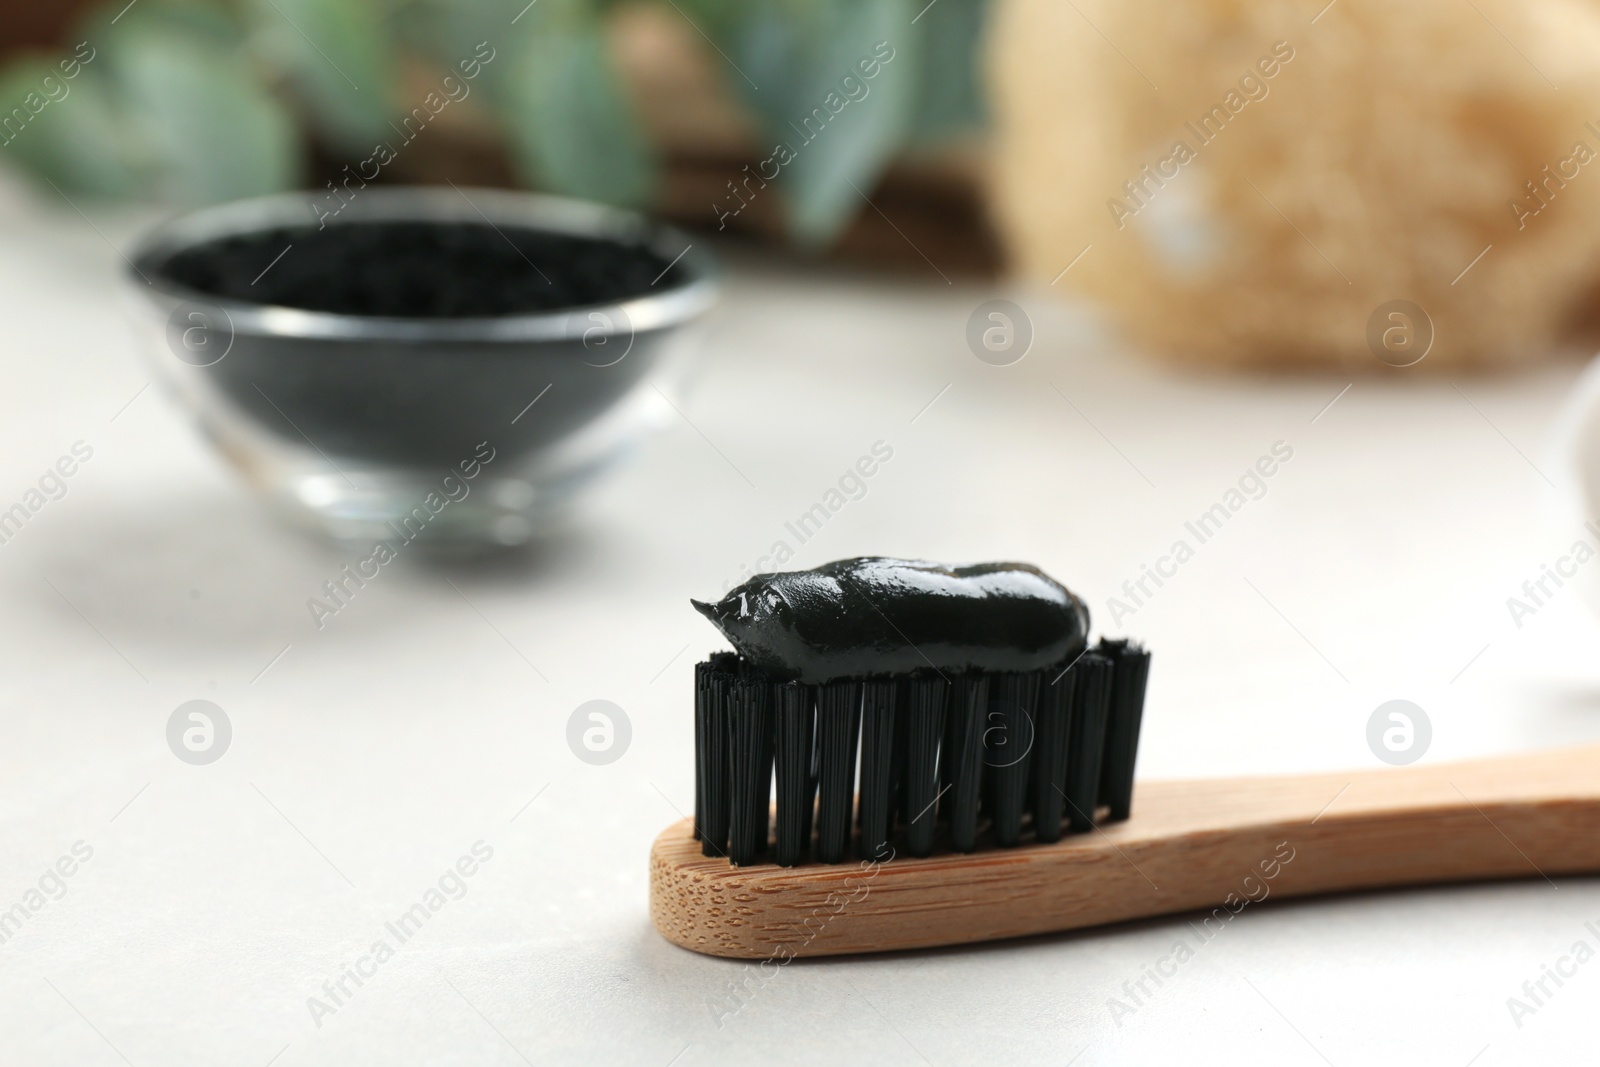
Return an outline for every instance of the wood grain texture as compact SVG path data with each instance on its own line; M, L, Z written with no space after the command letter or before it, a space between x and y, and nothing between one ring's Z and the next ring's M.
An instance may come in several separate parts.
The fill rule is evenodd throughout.
M835 865L733 867L724 859L702 857L689 819L666 828L653 845L650 865L651 919L667 939L698 952L734 958L765 959L901 950L1023 936L1187 911L1207 911L1197 922L1222 922L1249 905L1271 899L1357 889L1482 879L1537 878L1600 870L1600 745L1468 762L1316 776L1141 782L1136 789L1132 819L1049 845Z

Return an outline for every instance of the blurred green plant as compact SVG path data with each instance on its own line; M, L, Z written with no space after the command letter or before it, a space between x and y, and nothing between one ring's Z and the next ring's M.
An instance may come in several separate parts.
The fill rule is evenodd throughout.
M649 205L659 183L659 162L626 94L605 32L618 0L451 0L134 0L112 0L89 14L71 40L88 42L91 57L67 79L63 62L29 57L0 69L0 152L63 190L109 197L151 197L179 203L211 202L291 188L306 179L309 146L359 159L392 135L394 121L410 109L400 72L420 60L451 71L483 41L498 53L483 69L484 100L522 180L544 190L625 205ZM778 178L791 236L805 245L826 244L844 228L887 166L899 155L981 125L983 109L977 66L986 0L638 0L670 7L708 42L720 71L771 142L798 147ZM859 100L841 106L841 83L883 41L893 52ZM812 114L826 116L827 135L806 139L801 124Z

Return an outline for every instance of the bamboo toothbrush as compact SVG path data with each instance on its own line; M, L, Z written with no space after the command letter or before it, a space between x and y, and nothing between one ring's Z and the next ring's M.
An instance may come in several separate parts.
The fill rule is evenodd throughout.
M1088 615L1077 598L1033 568L1009 563L962 568L871 558L753 579L716 605L697 605L736 646L697 668L697 815L667 828L654 843L650 860L651 919L667 939L698 952L735 958L774 959L914 949L1055 932L1178 912L1204 911L1204 923L1225 922L1249 903L1279 897L1436 882L1553 876L1600 870L1600 746L1460 763L1325 775L1131 783L1149 654L1125 641L1087 647Z
M1201 922L1226 921L1253 900L1430 883L1555 876L1600 871L1600 745L1457 763L1338 774L1139 783L1130 820L1050 844L842 866L738 867L702 855L689 819L670 827L656 840L651 857L651 917L663 936L687 948L719 956L776 959L923 948L1055 932L1180 912L1202 911Z

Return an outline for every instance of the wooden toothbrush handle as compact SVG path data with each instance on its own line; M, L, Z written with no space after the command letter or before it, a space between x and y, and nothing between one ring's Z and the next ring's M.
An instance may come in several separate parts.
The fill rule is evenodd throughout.
M1052 844L834 865L732 867L725 859L702 857L689 819L669 827L656 841L651 854L651 917L666 938L695 951L734 958L767 959L900 950L1040 934L1193 910L1197 928L1214 928L1242 910L1270 899L1357 889L1482 879L1537 878L1600 870L1600 745L1463 762L1312 776L1140 782L1135 792L1132 819Z

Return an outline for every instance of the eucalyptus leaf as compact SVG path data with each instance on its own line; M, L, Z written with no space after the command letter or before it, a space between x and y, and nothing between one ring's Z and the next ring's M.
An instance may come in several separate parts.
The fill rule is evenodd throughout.
M118 34L133 31L143 31L178 36L230 52L239 48L245 41L244 29L230 5L212 0L139 0L130 6L125 0L112 1L89 8L76 24L70 38L72 44L84 39L97 48L109 44L115 49Z
M170 200L210 202L277 191L292 186L299 172L298 139L289 116L246 67L198 41L131 28L117 36L115 50L107 49L108 69L116 78L128 121L134 126L153 166L158 169L157 191Z
M455 69L461 60L472 57L480 45L487 44L503 55L506 48L515 49L529 29L539 21L540 9L560 0L541 0L529 6L526 0L412 0L397 7L390 13L389 20L397 38L410 51L427 57L440 68Z
M734 41L738 63L754 86L745 86L744 97L761 118L773 152L757 166L762 178L772 178L784 192L790 235L805 245L821 245L833 240L858 211L888 164L901 149L912 126L920 68L921 33L910 23L916 12L906 0L825 0L804 4L768 2L754 5Z
M541 0L539 18L525 18L518 26L521 36L506 46L504 58L489 68L503 126L519 169L536 184L564 194L623 205L646 203L655 185L654 160L623 92L598 22L572 6L557 9L551 0Z
M915 27L922 33L920 68L911 138L920 141L934 141L981 127L986 118L982 81L984 28L988 9L987 0L935 0L918 15Z
M368 148L386 133L394 112L390 97L395 88L395 69L388 31L370 0L250 0L249 12L262 41L264 54L285 73L286 88L301 101L306 115L333 146L345 150Z
M60 63L30 60L9 66L0 77L0 160L10 159L51 182L67 193L81 192L108 197L128 196L139 190L141 179L135 165L136 147L128 142L127 129L117 112L105 77L96 69L79 63L75 77L64 77Z
M726 47L734 40L741 26L747 18L753 14L761 13L772 5L761 0L671 0L678 14L690 21L699 32Z
M389 14L389 23L399 44L412 53L425 56L440 68L454 68L459 60L470 55L477 44L502 35L517 10L505 11L505 4L474 0L413 0L395 7Z

